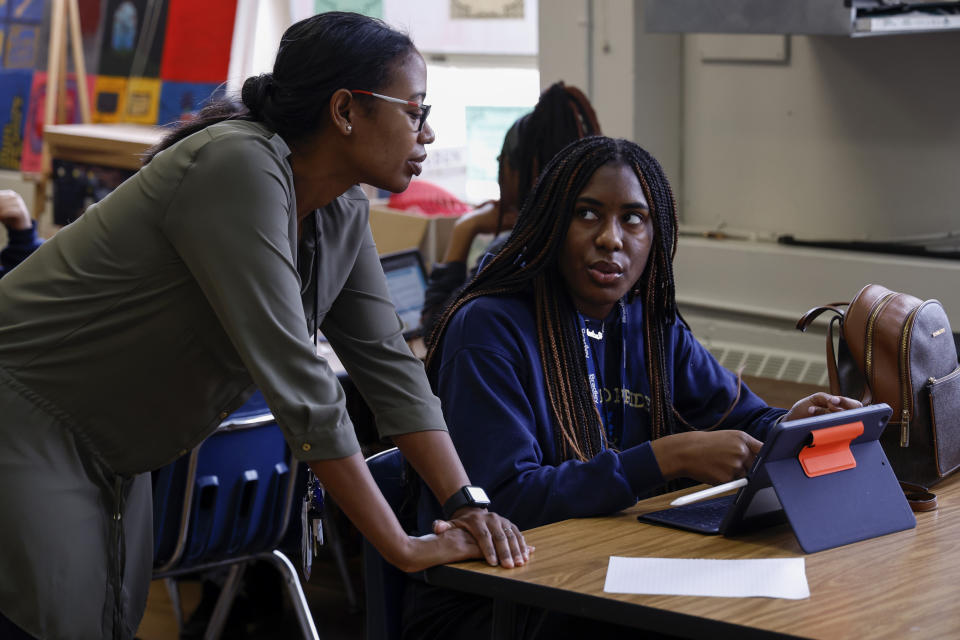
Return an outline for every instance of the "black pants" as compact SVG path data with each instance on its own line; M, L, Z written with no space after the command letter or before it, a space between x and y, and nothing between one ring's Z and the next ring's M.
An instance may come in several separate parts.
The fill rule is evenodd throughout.
M422 640L440 638L455 638L459 640L491 640L493 604L491 599L429 585L419 581L409 580L405 590L403 613L403 640ZM600 638L607 639L661 637L654 634L646 635L641 631L608 623L530 607L519 607L515 637L527 640L555 640L565 638Z

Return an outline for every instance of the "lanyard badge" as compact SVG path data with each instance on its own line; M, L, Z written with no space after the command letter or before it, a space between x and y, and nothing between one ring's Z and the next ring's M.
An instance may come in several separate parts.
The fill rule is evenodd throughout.
M306 490L301 509L301 567L304 580L308 580L311 574L313 558L317 555L320 546L324 544L322 517L323 519L323 488L316 476L308 468Z

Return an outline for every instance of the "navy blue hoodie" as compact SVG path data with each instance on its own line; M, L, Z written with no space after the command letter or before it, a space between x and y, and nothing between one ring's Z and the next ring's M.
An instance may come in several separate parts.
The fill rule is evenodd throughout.
M549 408L544 374L538 351L532 295L486 296L471 301L455 314L448 326L432 376L454 444L472 482L485 488L493 502L490 508L525 529L565 519L609 514L631 506L640 498L651 494L665 483L649 442L649 388L644 361L641 302L628 305L626 376L622 390L620 380L605 376L603 396L627 404L619 450L608 449L586 462L571 460L561 461L555 438L556 425ZM665 331L667 384L674 407L688 423L700 427L713 426L730 406L737 392L736 376L722 368L679 319ZM737 405L723 423L723 428L742 429L761 440L785 410L769 407L744 385ZM441 517L439 505L428 490L421 490L417 522L422 532L430 531L432 520Z
M0 251L0 277L2 277L30 255L42 242L36 235L36 222L29 229L21 230L14 230L7 227L8 245Z

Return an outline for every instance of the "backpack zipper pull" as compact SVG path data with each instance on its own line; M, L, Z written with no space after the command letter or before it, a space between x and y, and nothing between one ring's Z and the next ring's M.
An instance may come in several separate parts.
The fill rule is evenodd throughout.
M909 413L905 408L902 409L901 428L900 447L905 448L909 446L909 432L910 420Z

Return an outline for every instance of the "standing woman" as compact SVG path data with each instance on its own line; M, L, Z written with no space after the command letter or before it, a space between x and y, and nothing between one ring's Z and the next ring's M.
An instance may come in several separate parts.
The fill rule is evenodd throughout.
M368 204L357 183L401 192L420 169L434 135L426 119L426 67L409 38L368 17L340 12L317 15L291 26L282 38L273 73L247 79L242 92L243 106L219 102L167 136L142 170L48 242L0 283L0 635L83 638L131 638L143 613L152 566L150 472L195 447L257 387L262 390L293 452L306 462L356 526L390 562L407 571L479 555L508 568L525 562L529 550L512 523L475 505L465 505L431 537L407 537L367 471L334 373L315 352L314 335L321 328L375 413L381 435L392 437L441 502L470 483L446 432L438 400L431 394L422 367L404 343L368 225Z

